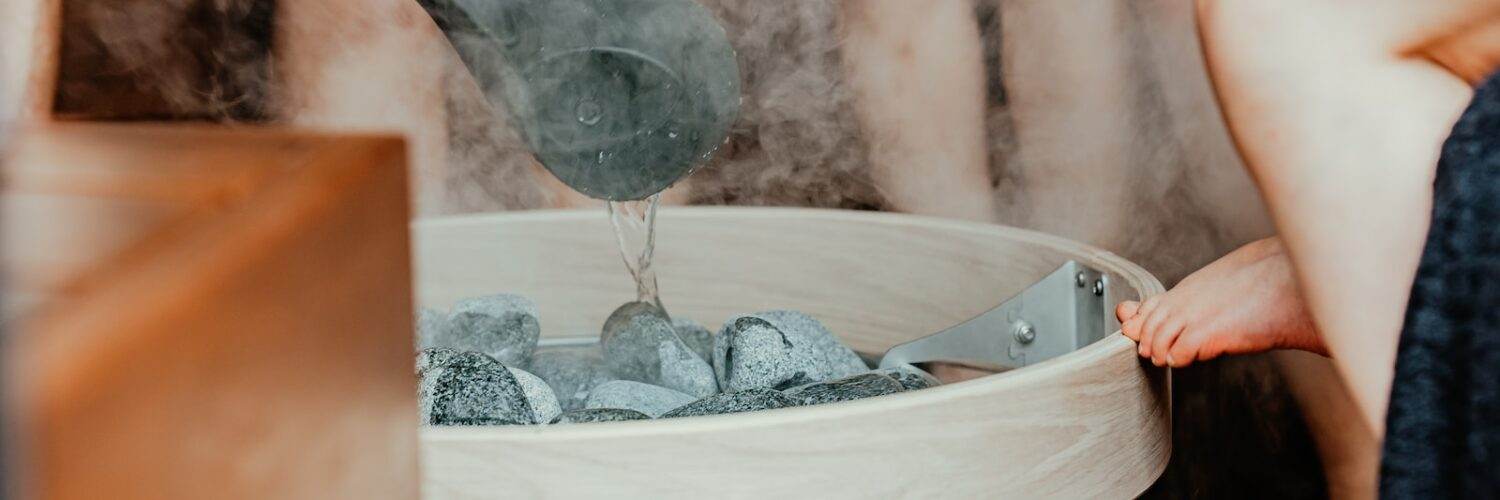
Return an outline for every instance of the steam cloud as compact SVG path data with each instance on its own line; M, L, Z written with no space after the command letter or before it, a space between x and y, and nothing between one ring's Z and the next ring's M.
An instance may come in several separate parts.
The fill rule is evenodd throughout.
M1233 247L1271 231L1263 210L1225 134L1199 59L1187 3L1169 0L1115 3L1100 25L1057 28L1057 38L1040 38L1015 27L1039 22L1033 1L977 2L975 22L981 23L990 75L987 127L993 188L1003 222L1060 234L1108 248L1140 263L1170 283ZM69 43L102 52L110 70L130 76L134 86L160 98L160 114L228 121L266 121L363 130L393 130L409 134L413 145L418 204L426 214L537 208L556 203L503 109L488 106L481 89L414 2L390 0L309 4L256 0L74 1L67 16L79 24ZM781 2L702 0L724 25L741 66L743 105L725 148L692 178L689 200L699 204L784 205L894 210L868 168L870 144L855 115L856 97L846 82L840 54L840 3L832 0ZM1074 113L1061 122L1040 126L1024 111L1025 89L1055 70L1045 64L1104 64L1121 60L1111 78L1055 92L1064 96L1111 92L1121 104L1113 109ZM1101 31L1099 61L1060 61L1017 66L1017 53L1052 53L1073 29ZM274 11L281 26L311 14L304 38L243 28ZM1105 116L1123 125L1105 137L1074 135L1072 130ZM1093 149L1112 153L1108 162L1076 162L1062 152ZM59 94L80 103L98 102L80 82ZM1057 9L1086 8L1080 0L1061 0ZM404 48L420 38L436 49ZM265 47L274 38L275 55Z

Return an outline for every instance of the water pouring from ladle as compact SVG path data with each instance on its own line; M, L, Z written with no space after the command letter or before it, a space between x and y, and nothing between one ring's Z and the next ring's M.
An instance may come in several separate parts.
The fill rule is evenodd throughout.
M645 0L625 2L600 0L419 0L452 43L494 108L506 110L540 164L564 183L589 197L606 200L626 267L637 283L638 300L662 309L651 264L654 242L654 221L660 193L704 164L724 141L739 110L739 68L725 32L712 15L692 0Z

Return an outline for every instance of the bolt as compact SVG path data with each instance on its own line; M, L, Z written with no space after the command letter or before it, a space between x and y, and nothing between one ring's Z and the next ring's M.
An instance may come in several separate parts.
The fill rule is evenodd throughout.
M1013 329L1013 335L1016 341L1022 344L1030 344L1036 339L1036 333L1032 325L1024 321L1017 321Z
M1077 287L1082 288L1086 285L1086 275L1082 272L1080 272L1076 275L1075 280Z
M1102 296L1104 293L1104 283L1102 279L1094 281L1093 291L1094 295L1098 296Z

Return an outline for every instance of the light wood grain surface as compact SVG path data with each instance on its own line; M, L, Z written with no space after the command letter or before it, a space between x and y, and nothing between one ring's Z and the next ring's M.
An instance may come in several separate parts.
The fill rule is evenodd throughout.
M1129 339L1113 334L1074 353L1019 370L917 392L818 407L677 420L548 427L425 428L422 432L424 493L428 498L725 497L787 498L994 497L1039 498L1124 498L1139 494L1159 476L1171 451L1168 373L1139 362ZM1161 285L1142 269L1111 254L1059 238L1007 227L893 214L795 209L674 207L661 210L656 255L664 303L675 315L690 317L714 328L733 313L789 307L816 316L856 349L872 352L950 326L992 307L1072 258L1110 274L1110 296L1118 301L1161 293ZM418 303L441 308L463 297L504 291L526 294L539 304L544 337L596 334L608 312L634 295L603 212L587 211L481 215L427 220L414 225Z
M6 443L19 473L7 479L20 498L92 499L414 498L418 495L415 400L411 385L410 284L404 149L400 139L374 136L346 137L248 129L227 130L188 126L56 124L24 132L4 162L3 225L5 301L27 296L24 306L7 306L5 369L7 427L23 441Z

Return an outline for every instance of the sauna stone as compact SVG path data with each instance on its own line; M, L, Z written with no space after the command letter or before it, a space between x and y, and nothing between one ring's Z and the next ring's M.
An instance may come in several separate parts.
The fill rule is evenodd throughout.
M854 400L902 392L904 388L900 382L886 375L878 373L865 373L831 381L809 384L786 390L784 394L801 406L805 406Z
M422 423L431 423L430 415L432 414L433 396L438 372L455 357L461 353L450 348L438 347L422 349L416 356L415 365L415 371L418 381L418 401Z
M554 424L565 424L643 420L647 420L652 417L638 411L626 409L612 408L599 408L595 409L581 409L564 412L549 423Z
M635 410L654 418L674 409L692 402L697 399L690 395L666 388L632 381L618 380L600 385L591 392L586 403L587 408L592 409L613 408Z
M466 351L482 352L507 365L522 366L528 364L537 344L540 332L536 306L530 300L518 295L505 294L487 296L465 299L456 303L447 318L446 325L435 340L434 345Z
M697 397L707 396L719 392L718 384L711 365L688 347L685 343L679 342L664 342L658 345L658 353L657 357L660 361L659 376L655 379L658 385L679 390Z
M532 409L534 421L538 423L549 422L555 418L562 412L558 399L548 384L540 378L524 370L512 367L507 367L520 386L528 404Z
M476 417L474 418L455 418L432 424L432 425L451 426L473 426L496 425L518 425L518 423L509 419L486 417Z
M672 318L672 324L679 337L697 354L705 361L711 361L714 345L713 332L695 321L685 318Z
M894 379L902 385L905 390L919 390L938 386L942 383L935 377L922 369L909 365L902 365L894 367L878 370L875 373L881 373Z
M536 424L535 415L517 378L505 366L488 355L472 351L458 354L439 366L428 367L419 386L423 422L438 425L451 425L480 421L497 424Z
M692 402L661 415L661 418L670 418L720 414L727 414L774 409L796 406L796 402L780 392L768 389L749 389L742 391L721 393Z
M447 324L447 317L443 312L430 308L423 307L416 312L416 342L419 347L433 347L442 336Z
M567 411L582 409L590 393L596 386L615 379L603 362L602 357L597 346L590 346L586 348L568 347L543 348L534 354L529 370L547 383L557 397L562 410Z
M415 374L420 378L429 370L434 367L442 366L459 354L459 351L450 348L442 347L429 347L419 351L416 357L415 366Z
M868 367L853 350L839 342L827 328L808 315L793 311L771 311L734 317L727 321L716 338L713 365L721 390L738 391L755 388L782 389L844 377L868 371Z
M655 306L641 302L630 302L616 309L605 322L601 336L605 362L616 377L666 387L697 397L702 397L718 392L718 384L712 367L695 353L677 334L671 322Z

